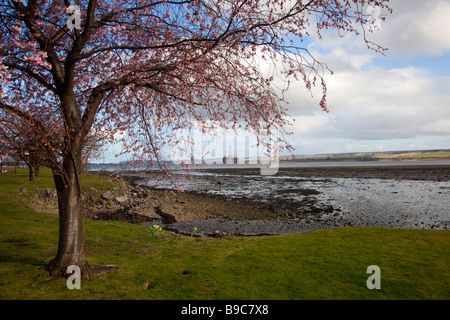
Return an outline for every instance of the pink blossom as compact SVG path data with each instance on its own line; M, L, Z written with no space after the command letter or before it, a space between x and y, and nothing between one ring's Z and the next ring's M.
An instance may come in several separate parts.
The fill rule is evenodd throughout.
M40 51L35 54L30 56L29 56L26 58L29 63L33 66L41 66L45 68L49 68L50 66L51 65L44 60L47 58L47 53L42 51Z
M20 25L13 25L12 27L11 25L11 30L12 28L13 32L18 34L21 33L22 29Z
M309 90L322 79L326 65L315 60L311 65L304 61L313 58L304 52L299 44L310 25L303 12L296 13L295 7L286 8L287 4L303 5L321 19L317 29L334 28L356 33L360 26L351 13L354 1L269 1L265 0L167 1L148 1L149 5L138 5L126 0L98 1L95 10L87 10L87 1L81 1L84 31L73 29L61 33L63 2L34 1L34 15L23 15L31 10L20 5L0 5L0 13L5 21L21 21L17 25L3 30L0 58L0 80L2 84L11 81L6 95L1 89L0 117L4 122L20 125L24 131L21 135L23 142L12 146L20 155L25 150L35 150L26 145L29 141L44 154L56 178L64 177L58 187L77 185L78 176L66 174L65 169L77 163L83 154L83 146L94 129L105 128L103 141L114 142L114 132L127 132L126 136L117 137L125 142L120 154L153 162L164 158L163 150L170 145L171 130L192 128L193 121L217 121L220 129L228 129L242 121L244 127L261 136L268 124L277 128L286 128L288 123L283 97L273 86L273 76L282 73L286 76L282 92L288 89L290 82L299 79ZM273 74L262 74L255 62L263 52ZM328 112L325 86L323 82L321 108ZM290 38L296 38L291 47L285 43ZM386 1L381 0L377 4L386 9ZM58 69L49 73L50 62ZM290 144L283 140L289 151ZM1 62L8 61L8 68ZM268 142L259 141L264 147Z

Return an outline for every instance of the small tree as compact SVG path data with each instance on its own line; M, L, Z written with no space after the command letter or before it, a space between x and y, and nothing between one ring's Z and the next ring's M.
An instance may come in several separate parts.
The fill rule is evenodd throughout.
M5 144L1 138L0 139L0 173L4 172L3 171L3 166L4 160L8 155L7 148L6 150Z
M58 195L60 230L57 256L49 264L50 275L63 275L69 265L78 265L85 280L93 274L84 256L84 230L81 209L81 187L79 178L82 165L82 150L91 128L103 128L111 133L126 132L131 142L123 151L154 161L159 161L162 148L171 138L169 128L188 128L195 122L205 125L211 120L225 128L242 127L260 136L268 128L283 129L288 122L281 98L272 87L278 75L288 84L290 80L301 79L309 89L318 82L323 88L322 108L326 110L326 90L323 74L327 68L310 56L307 50L300 45L314 19L318 30L329 29L357 33L360 26L363 30L367 19L361 13L364 6L372 5L386 8L386 1L353 1L231 0L160 0L110 1L80 0L75 3L79 6L70 5L70 1L2 0L0 4L1 33L0 76L2 83L0 108L4 114L19 117L37 132L44 152L52 169ZM271 74L264 74L258 66L259 60L276 66ZM280 138L279 144L289 149L289 144Z
M0 139L4 149L7 154L26 163L29 169L29 181L34 181L37 175L39 174L41 165L45 162L45 157L41 151L41 147L39 144L39 140L36 139L36 132L34 132L28 127L24 127L20 125L22 119L14 119L17 121L12 121L12 118L3 117L0 121Z

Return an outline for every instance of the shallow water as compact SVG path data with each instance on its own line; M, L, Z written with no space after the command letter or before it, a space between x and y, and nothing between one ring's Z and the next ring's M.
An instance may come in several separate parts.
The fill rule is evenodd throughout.
M272 234L304 231L343 226L401 228L450 229L450 181L446 178L433 181L423 179L409 179L347 178L320 176L300 176L293 171L285 171L273 176L263 176L255 174L238 174L234 172L206 172L202 171L193 174L196 181L181 181L181 186L186 190L273 205L272 209L281 215L289 215L292 219L288 222L284 221L267 223L257 222L216 221L217 228L231 233L250 234ZM192 228L194 224L201 234L203 229L211 231L213 220L188 224L171 226L180 230ZM323 211L318 215L304 209L306 203L311 203L320 208L333 208Z
M345 220L355 226L391 227L396 228L424 228L447 229L450 225L450 182L403 180L361 179L332 179L332 184L324 185L322 190L330 202L341 208L344 213Z

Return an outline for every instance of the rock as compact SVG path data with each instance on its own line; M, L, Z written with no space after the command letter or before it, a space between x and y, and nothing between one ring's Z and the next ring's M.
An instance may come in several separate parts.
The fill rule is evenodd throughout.
M322 209L320 208L315 207L315 208L312 209L312 213L319 214L317 213L322 213Z
M102 198L106 200L111 200L115 197L114 196L111 191L108 190L108 191L103 192L101 195Z
M140 194L141 199L142 198L146 198L150 196L149 195L145 190L142 190Z
M116 202L120 203L121 204L122 204L128 201L128 197L125 195L123 196L121 196L115 197Z
M43 194L45 198L51 199L55 199L56 197L56 190L50 189L51 188L47 188L45 189Z
M171 214L163 212L159 206L155 206L154 209L156 214L160 216L163 224L171 224L176 222L176 218Z

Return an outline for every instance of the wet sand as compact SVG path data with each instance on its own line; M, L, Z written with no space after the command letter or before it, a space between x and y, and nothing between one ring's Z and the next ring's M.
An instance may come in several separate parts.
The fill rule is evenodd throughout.
M226 235L257 235L295 233L328 228L349 226L362 227L448 229L450 225L450 165L408 165L406 166L383 166L283 168L274 176L259 176L259 169L217 169L201 170L193 175L195 182L185 181L184 186L187 194L195 195L211 204L218 200L253 208L264 214L247 217L244 213L241 219L233 206L233 213L227 214L225 207L217 217L198 214L198 219L194 215L189 221L175 222L165 226L167 229L189 235L196 228L195 235L221 236Z
M450 181L450 165L428 165L424 164L418 165L410 164L400 165L384 165L378 161L377 166L370 165L340 166L315 166L311 167L307 166L303 167L298 166L294 167L280 167L276 176L287 176L309 178L337 178L384 179L420 180L433 181ZM253 168L249 169L243 168L236 169L230 168L225 169L220 168L218 169L205 169L206 171L221 174L256 175L260 175L260 170Z

